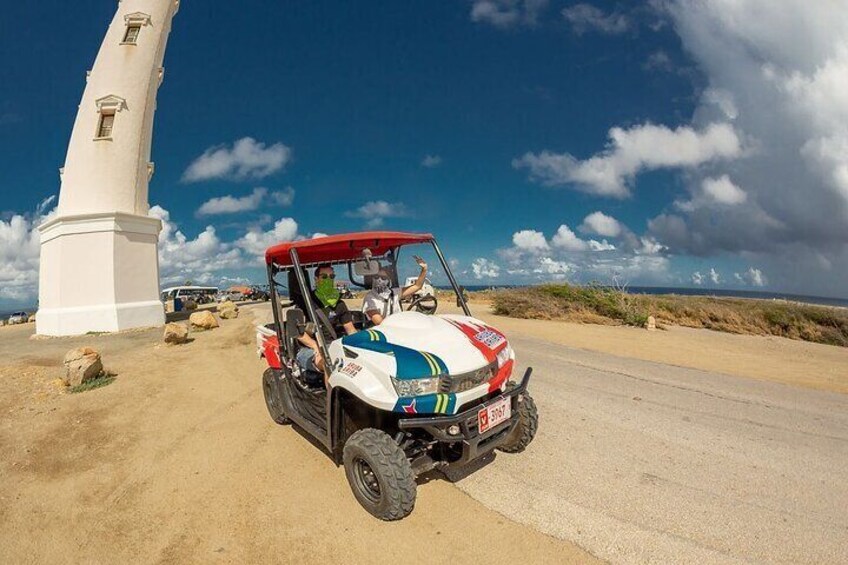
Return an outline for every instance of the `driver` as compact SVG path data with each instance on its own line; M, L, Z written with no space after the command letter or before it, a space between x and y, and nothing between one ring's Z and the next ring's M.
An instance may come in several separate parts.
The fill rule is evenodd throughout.
M315 273L315 288L312 294L312 300L316 307L323 311L334 327L341 326L348 335L356 332L352 319L352 316L335 285L335 277L334 268L328 264L316 266ZM298 340L304 346L297 351L297 361L301 368L305 370L307 375L312 374L324 375L324 360L317 340L305 332ZM325 343L329 343L333 337L324 332Z
M427 272L427 264L420 256L413 256L421 270L414 284L405 288L391 287L391 277L386 269L380 269L373 279L373 287L364 298L362 310L375 325L380 325L385 318L394 313L402 311L400 300L412 296L422 288Z

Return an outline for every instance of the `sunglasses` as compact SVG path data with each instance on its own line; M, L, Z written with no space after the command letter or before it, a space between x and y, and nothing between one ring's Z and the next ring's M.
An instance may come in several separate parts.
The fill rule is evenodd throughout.
M334 279L337 277L336 276L333 272L333 274L322 273L318 275L319 279Z

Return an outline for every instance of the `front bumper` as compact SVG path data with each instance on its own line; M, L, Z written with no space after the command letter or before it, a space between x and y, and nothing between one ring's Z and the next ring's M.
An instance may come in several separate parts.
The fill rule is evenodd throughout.
M503 442L518 423L519 417L518 405L521 400L520 396L526 391L533 368L528 368L519 384L515 387L496 397L483 402L455 415L432 417L399 419L398 425L401 430L408 431L417 429L427 431L436 441L453 444L462 443L462 453L459 459L450 463L456 465L463 465L491 451ZM483 433L478 433L478 412L483 408L503 398L511 398L511 419ZM456 424L461 432L457 435L449 434L447 429Z

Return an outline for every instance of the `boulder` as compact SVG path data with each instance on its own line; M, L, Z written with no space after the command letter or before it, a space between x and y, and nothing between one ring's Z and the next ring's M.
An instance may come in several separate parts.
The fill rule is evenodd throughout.
M221 303L218 307L218 313L220 318L225 319L233 319L238 317L239 308L231 301L227 300L227 301Z
M64 376L63 381L68 386L76 386L95 378L103 372L103 367L100 355L97 351L89 347L83 347L69 351L65 356L64 361Z
M645 326L647 330L652 331L656 330L656 321L654 317L655 316L648 316Z
M207 310L191 313L189 320L192 327L208 330L219 327L218 321L212 313Z
M172 323L174 322L165 324L163 341L166 343L171 344L180 344L188 342L189 330L187 325L179 323Z

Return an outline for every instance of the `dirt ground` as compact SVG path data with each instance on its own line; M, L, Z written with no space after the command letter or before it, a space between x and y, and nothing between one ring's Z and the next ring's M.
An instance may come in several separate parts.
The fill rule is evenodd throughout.
M161 329L115 335L39 340L28 339L34 325L0 328L0 557L0 563L310 563L324 561L387 563L413 559L439 563L473 562L588 563L596 560L578 547L517 524L486 508L444 480L422 481L414 514L399 523L382 523L363 511L351 495L343 471L294 428L275 425L267 415L260 385L263 364L254 356L252 320L246 314L213 331L193 334L194 342L174 347L161 344ZM65 351L86 344L101 351L107 369L118 374L112 385L79 394L68 394L56 383Z

